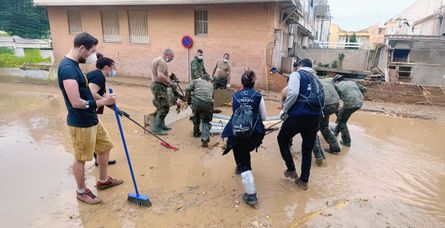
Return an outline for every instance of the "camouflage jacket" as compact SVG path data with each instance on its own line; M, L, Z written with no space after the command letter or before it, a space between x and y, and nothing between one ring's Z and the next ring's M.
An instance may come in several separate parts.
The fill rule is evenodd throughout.
M196 98L194 99L199 99L206 102L213 102L213 91L214 93L213 84L209 81L208 81L201 79L195 79L197 80L193 80L190 84L188 84L185 90L189 101L191 97Z
M334 81L333 83L332 78L325 78L320 80L322 82L325 94L325 105L337 104L340 100L340 98L335 88Z
M353 81L342 80L335 87L340 97L344 104L343 103L343 108L347 109L358 108L362 107L364 98L363 93L365 93L367 89L363 86Z
M200 78L205 73L206 73L205 67L204 65L204 61L199 59L195 57L193 61L191 63L191 76L193 80Z

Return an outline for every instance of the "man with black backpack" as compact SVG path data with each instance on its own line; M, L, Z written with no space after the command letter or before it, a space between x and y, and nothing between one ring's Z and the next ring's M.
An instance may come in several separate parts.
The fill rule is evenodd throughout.
M324 106L324 94L323 87L312 67L312 63L310 59L302 59L299 63L300 67L298 71L294 72L289 76L288 89L288 95L285 101L280 115L283 121L284 121L277 138L282 157L288 169L284 173L284 177L288 177L295 179L295 183L304 190L308 190L308 184L310 172L312 155L312 151L315 141L321 114ZM301 134L302 138L302 155L301 176L298 178L289 145L290 140L297 134Z

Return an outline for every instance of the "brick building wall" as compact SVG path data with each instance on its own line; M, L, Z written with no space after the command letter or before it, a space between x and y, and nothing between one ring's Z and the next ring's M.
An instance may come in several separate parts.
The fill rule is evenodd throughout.
M74 36L69 33L66 9L81 9L82 31L88 32L100 40L98 51L115 60L117 64L119 75L124 76L151 77L151 63L153 59L160 56L165 48L171 48L175 53L175 58L169 65L170 72L175 72L182 81L186 81L188 77L188 67L198 49L203 49L205 65L208 72L212 73L216 60L222 57L225 52L231 53L232 84L240 85L240 77L244 68L250 68L257 73L257 83L258 87L265 89L269 64L266 57L270 58L274 40L274 28L276 27L279 15L276 3L252 3L248 4L185 5L181 6L128 6L86 7L48 7L48 11L51 29L56 65L71 48ZM146 9L148 16L148 24L149 44L135 44L130 42L127 9ZM119 26L121 42L117 43L103 43L101 16L101 9L115 9L119 9ZM194 13L195 9L208 9L208 35L202 36L194 36ZM189 51L182 46L180 40L185 35L190 35L194 40L194 45Z

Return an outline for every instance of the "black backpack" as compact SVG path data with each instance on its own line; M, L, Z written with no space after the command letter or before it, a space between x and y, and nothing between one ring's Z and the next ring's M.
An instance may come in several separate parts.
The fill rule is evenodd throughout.
M301 94L300 95L301 98L298 99L298 102L304 102L312 109L319 111L323 109L325 105L325 95L323 86L321 82L317 77L316 75L311 73L301 70L297 72L301 75L299 76L304 75L309 79L310 89L309 94L307 97Z
M259 118L259 112L258 115L257 120L253 124L254 114L252 108L247 105L242 103L236 98L235 94L234 93L233 97L240 105L235 111L233 114L232 119L232 132L235 137L246 138L250 137L251 136ZM252 98L257 92L256 90L255 93L249 98Z

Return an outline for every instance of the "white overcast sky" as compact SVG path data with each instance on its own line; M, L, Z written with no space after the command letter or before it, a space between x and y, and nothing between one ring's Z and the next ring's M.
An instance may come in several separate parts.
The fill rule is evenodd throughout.
M397 15L417 0L328 0L333 18L333 22L339 25L343 29L349 31L354 31L366 28L379 21L381 26L389 19Z

